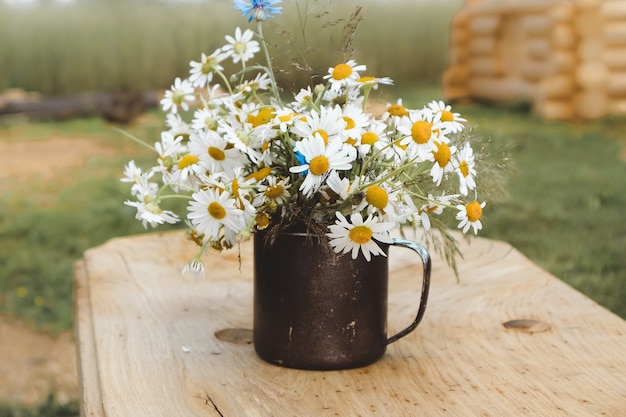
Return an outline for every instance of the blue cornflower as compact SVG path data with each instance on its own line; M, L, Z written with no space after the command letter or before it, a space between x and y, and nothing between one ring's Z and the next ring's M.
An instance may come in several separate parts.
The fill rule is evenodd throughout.
M234 8L241 11L243 16L250 15L248 22L251 22L253 18L258 21L262 21L273 16L270 14L278 14L282 13L282 7L271 7L282 2L279 0L253 0L249 1L241 0L234 0Z
M308 163L308 162L304 154L303 154L298 150L294 148L294 156L299 165L304 165ZM306 170L302 172L301 175L306 175L308 172L308 170Z

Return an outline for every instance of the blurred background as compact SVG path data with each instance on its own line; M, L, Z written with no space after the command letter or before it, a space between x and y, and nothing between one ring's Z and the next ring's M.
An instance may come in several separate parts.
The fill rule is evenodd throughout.
M146 232L133 218L133 210L123 205L129 188L119 182L125 163L131 159L149 167L155 156L113 130L115 124L149 143L157 140L164 125L157 101L177 76L187 75L190 60L198 61L202 52L209 54L224 44L224 36L248 25L228 0L181 1L135 0L5 0L0 3L0 358L19 358L16 348L26 355L34 346L56 346L32 353L28 359L0 363L0 416L76 416L78 408L72 329L72 286L74 262L88 249L114 237ZM523 95L499 103L465 93L454 97L454 109L468 118L476 133L510 149L515 168L509 172L508 194L485 208L483 236L508 241L541 266L622 317L626 317L626 223L622 217L626 202L626 118L616 115L582 119L554 120L532 109L533 99ZM266 22L264 29L281 83L287 90L306 86L337 63L350 58L367 65L369 74L392 77L396 85L378 90L377 100L394 101L400 96L408 106L420 107L433 99L444 99L446 71L458 61L458 33L452 40L451 27L465 1L457 0L286 1L283 15Z
M5 0L0 9L0 56L0 89L16 87L46 95L62 95L90 91L140 90L170 87L174 77L187 73L189 60L198 60L202 52L210 53L224 44L224 34L234 34L235 24L244 27L249 24L233 9L229 0L186 1L182 0L62 0ZM293 64L310 65L314 71L325 72L332 62L344 58L339 49L345 25L358 4L362 8L353 57L377 74L393 74L396 82L415 82L435 84L447 63L447 26L452 13L462 2L458 0L428 1L402 1L330 2L321 1L287 1L280 19L268 19L264 31L273 47L274 65L285 70L284 79L303 79L303 74ZM418 11L416 4L422 3L424 10Z

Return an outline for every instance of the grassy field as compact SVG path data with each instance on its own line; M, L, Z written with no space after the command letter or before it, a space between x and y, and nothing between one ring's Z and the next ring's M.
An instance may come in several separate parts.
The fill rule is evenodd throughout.
M50 178L45 179L35 176L25 183L19 179L8 178L0 182L2 192L0 201L0 313L25 317L37 326L52 333L70 328L72 324L72 290L73 260L81 257L84 250L116 236L140 232L144 230L139 223L132 221L132 210L122 204L127 197L127 189L118 180L123 164L139 150L137 146L122 138L100 119L88 119L59 123L23 124L10 123L0 126L0 138L29 141L51 137L86 138L94 144L119 150L119 157L91 157L84 167L62 169ZM158 134L160 122L158 126L147 124L129 131L147 138Z
M80 1L62 6L50 1L37 8L8 6L0 1L0 39L11 39L0 43L0 90L15 87L48 95L60 95L86 91L168 88L175 77L188 72L190 59L198 61L202 52L209 54L225 44L224 35L233 35L235 26L252 27L231 6L231 1L171 3L155 1ZM292 0L284 2L284 13L278 18L266 21L264 33L270 43L274 65L281 68L280 81L288 86L325 71L346 58L344 36L348 22L360 21L354 37L352 57L365 64L378 76L391 76L398 81L435 83L447 64L448 26L451 16L463 2L459 0L424 1L404 0L385 2L370 0L355 2L350 1ZM311 67L311 71L302 71L302 67ZM363 10L354 15L360 5Z
M78 402L73 402L61 405L56 402L52 393L44 402L35 406L26 407L18 404L0 404L0 417L78 417L80 414Z

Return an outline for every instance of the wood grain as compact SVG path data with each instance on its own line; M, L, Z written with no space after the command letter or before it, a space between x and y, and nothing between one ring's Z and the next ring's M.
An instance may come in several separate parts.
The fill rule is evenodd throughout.
M244 243L239 250L206 256L207 276L200 281L181 277L181 270L196 248L179 232L116 239L87 252L76 273L76 307L83 394L83 416L214 416L218 417L261 416L503 416L530 415L553 416L618 416L626 413L626 322L536 266L507 243L475 238L469 246L461 242L466 257L460 264L460 283L440 259L435 256L430 300L425 319L415 332L391 345L382 360L368 367L344 371L320 372L291 370L270 365L257 358L250 343L245 342L245 330L252 327L252 246ZM391 248L390 265L389 334L411 322L418 302L421 271L419 262L404 249ZM503 326L513 320L533 320L549 324L549 331L525 332ZM244 330L222 332L219 339L214 333L230 329ZM224 340L224 334L237 339L232 342Z

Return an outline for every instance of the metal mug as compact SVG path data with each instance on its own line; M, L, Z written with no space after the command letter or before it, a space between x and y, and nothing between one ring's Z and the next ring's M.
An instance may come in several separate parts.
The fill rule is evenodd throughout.
M420 304L414 321L407 327L391 337L387 336L388 256L373 256L368 263L360 253L356 260L349 254L335 254L325 239L308 233L281 233L269 243L264 232L254 234L254 303L253 336L255 350L261 359L274 364L291 368L315 370L349 369L368 365L380 359L386 351L386 346L413 331L422 319L426 308L430 282L431 259L424 245L409 240L395 239L391 245L378 243L387 255L390 245L412 249L420 256L423 266L423 275Z

